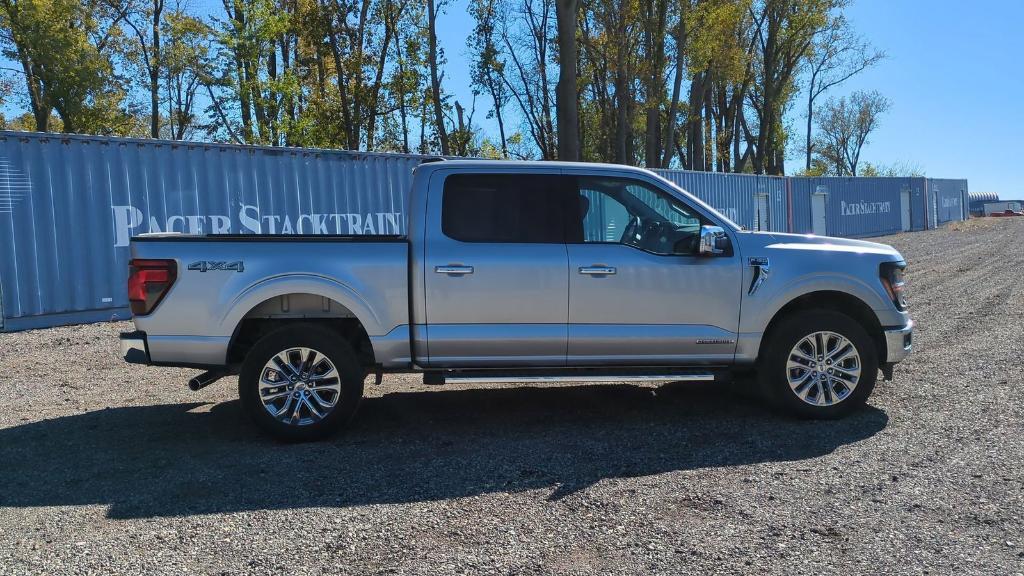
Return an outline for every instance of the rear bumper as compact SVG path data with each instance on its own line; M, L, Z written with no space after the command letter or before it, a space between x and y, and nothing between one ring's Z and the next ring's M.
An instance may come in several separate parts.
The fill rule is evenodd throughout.
M150 365L150 359L146 333L141 331L120 333L120 348L124 361L128 363Z
M913 321L909 321L904 327L896 329L889 329L884 331L886 342L887 352L886 363L892 364L897 363L903 360L909 355L912 350Z
M151 336L142 331L120 333L120 347L123 360L128 363L155 366L195 368L208 370L223 367L228 342L228 338L164 336Z

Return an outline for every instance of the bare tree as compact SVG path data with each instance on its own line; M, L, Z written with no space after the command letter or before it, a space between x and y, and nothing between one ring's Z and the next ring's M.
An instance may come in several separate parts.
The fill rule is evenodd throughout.
M817 98L830 89L844 82L885 58L885 52L873 49L867 41L853 32L844 16L840 14L831 18L828 26L820 32L814 43L813 50L808 69L806 136L806 169L810 171L813 152L812 129L814 114L814 105Z
M869 135L878 127L880 116L890 108L891 102L877 91L865 92L860 91L852 93L850 98L829 99L816 115L819 131L815 144L816 152L836 176L857 176L861 153L868 140Z
M555 16L553 4L555 0L517 0L500 23L500 37L511 69L502 77L521 113L531 138L539 151L542 159L551 160L557 157L555 131L551 105L553 96L548 68Z

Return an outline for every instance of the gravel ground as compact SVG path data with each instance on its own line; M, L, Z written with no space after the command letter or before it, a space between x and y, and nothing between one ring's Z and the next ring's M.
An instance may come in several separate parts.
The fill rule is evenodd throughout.
M193 394L184 385L194 371L128 366L118 359L116 336L127 324L82 326L0 335L0 378L5 394L0 424L0 574L128 573L229 574L408 573L412 574L785 573L1018 574L1024 572L1024 403L1022 399L1024 218L967 223L942 230L887 237L910 260L909 293L918 328L913 356L897 368L896 381L879 385L867 409L839 422L800 422L777 417L748 400L709 385L428 388L411 377L391 378L369 391L353 430L327 443L280 445L261 437L241 414L232 379Z

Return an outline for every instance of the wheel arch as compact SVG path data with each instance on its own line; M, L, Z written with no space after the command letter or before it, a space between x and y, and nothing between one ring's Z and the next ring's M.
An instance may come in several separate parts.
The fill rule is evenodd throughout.
M830 310L846 315L862 326L874 343L878 358L882 359L886 358L886 344L883 329L875 312L868 304L858 297L846 292L831 290L819 290L800 295L792 299L775 312L764 331L758 350L758 358L763 353L766 343L770 341L773 332L784 319L796 313L809 310Z
M224 319L223 324L231 327L231 337L228 344L226 361L228 365L237 365L243 360L249 349L264 335L288 324L299 323L313 323L330 329L349 342L362 364L369 366L375 363L374 353L369 334L377 327L376 316L358 297L350 297L342 285L325 280L313 283L274 282L243 294ZM339 288L332 289L331 283Z

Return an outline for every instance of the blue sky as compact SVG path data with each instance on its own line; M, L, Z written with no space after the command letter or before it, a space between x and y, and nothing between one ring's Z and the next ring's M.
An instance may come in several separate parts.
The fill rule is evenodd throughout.
M930 177L968 178L970 191L994 191L1004 198L1024 198L1019 142L1024 133L1024 78L1021 74L1020 22L1024 21L1024 0L988 0L984 2L966 2L962 0L911 1L901 0L854 0L845 12L856 30L889 55L885 61L827 93L837 97L856 90L880 90L893 104L863 152L863 159L876 164L908 163L920 167ZM473 28L472 19L465 13L466 0L455 0L446 9L438 35L449 59L445 87L465 104L473 99L468 84L465 43L466 33ZM800 104L791 119L800 137L803 118ZM802 167L802 158L787 159L787 171L792 172ZM478 100L477 121L483 120L485 103Z
M840 93L860 89L878 89L894 103L865 151L869 161L889 162L900 158L920 165L929 176L967 178L971 192L993 191L1003 198L1024 198L1021 170L1020 140L1024 131L1024 108L1020 106L1024 91L1024 79L1021 75L1020 21L1024 20L1024 3L1020 0L990 0L974 2L950 0L910 2L899 0L857 0L846 12L857 30L890 55L887 60L841 87Z

